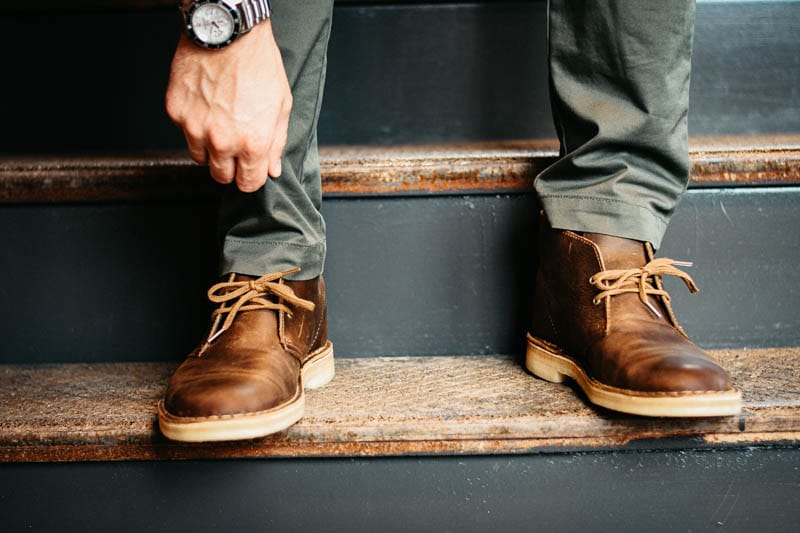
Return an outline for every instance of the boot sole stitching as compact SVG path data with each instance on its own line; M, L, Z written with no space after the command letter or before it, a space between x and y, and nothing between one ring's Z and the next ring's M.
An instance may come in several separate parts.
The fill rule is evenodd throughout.
M566 353L557 346L544 340L534 337L528 334L528 344L550 352L549 355L566 360L570 364L579 371L584 379L595 388L614 393L621 394L627 396L648 398L652 397L656 398L661 397L665 398L678 397L705 396L716 396L740 391L732 387L724 390L694 391L692 390L678 391L639 391L632 389L626 389L605 384L596 380L588 375L580 363ZM575 379L571 376L566 376Z

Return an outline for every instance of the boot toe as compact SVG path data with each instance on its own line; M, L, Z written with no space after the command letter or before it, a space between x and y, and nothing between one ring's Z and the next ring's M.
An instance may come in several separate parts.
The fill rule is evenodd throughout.
M182 384L178 387L170 387L165 397L165 409L174 416L197 418L229 416L266 411L280 406L293 399L298 390L278 381L253 376L241 377L219 376L209 376Z
M673 329L663 327L653 327L648 331L617 331L596 345L591 359L593 363L591 373L602 382L613 387L635 391L673 393L682 392L725 391L731 389L730 379L726 371L696 345Z
M663 357L648 369L649 378L648 383L650 390L670 392L697 391L724 391L730 389L731 385L727 372L711 360L705 357L679 357L675 358Z

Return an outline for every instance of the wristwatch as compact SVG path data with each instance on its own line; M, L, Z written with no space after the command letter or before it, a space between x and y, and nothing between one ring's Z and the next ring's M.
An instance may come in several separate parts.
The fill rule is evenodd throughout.
M199 45L206 48L221 48L229 45L234 42L237 38L251 30L255 25L270 18L272 12L269 0L195 0L188 3L179 0L180 9L183 14L186 31L189 38Z

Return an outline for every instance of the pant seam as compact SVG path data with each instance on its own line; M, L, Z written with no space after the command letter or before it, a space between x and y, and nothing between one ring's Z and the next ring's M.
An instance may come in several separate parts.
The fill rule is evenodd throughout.
M544 195L540 196L540 199L545 199L549 198L571 200L585 200L626 205L640 209L647 212L652 216L664 224L668 224L668 219L660 215L649 208L641 205L617 199L613 199L578 195L555 195L552 194L548 195Z
M226 242L230 242L240 244L260 246L260 245L279 246L284 246L304 249L324 246L324 242L321 241L317 243L304 245L304 244L291 243L287 242L271 240L257 240L234 238L226 238Z
M309 135L306 141L300 166L298 177L304 185L306 181L305 170L305 166L309 150L317 132L318 122L322 98L322 93L324 89L324 80L326 72L327 57L332 21L329 21L323 30L325 33L325 42L322 53L323 63L320 68L317 83L317 96L312 116L315 117L311 128L309 128ZM303 66L300 71L305 69L310 58L310 52L305 59ZM332 12L328 17L332 19ZM321 172L320 174L320 182L321 180ZM320 42L318 37L317 42Z

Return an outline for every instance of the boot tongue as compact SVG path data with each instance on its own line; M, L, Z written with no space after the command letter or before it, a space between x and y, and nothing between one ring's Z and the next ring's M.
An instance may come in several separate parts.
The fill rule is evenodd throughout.
M595 243L598 248L606 270L625 270L639 268L648 263L649 259L644 242L595 233L585 233L583 236ZM638 294L629 293L612 296L612 306L614 317L614 322L624 321L632 319L642 319L662 321L668 320L666 310L661 299L649 295L648 300L661 316L656 316L641 302Z
M644 244L639 241L602 234L596 233L584 233L583 236L596 244L600 250L605 269L610 270L619 270L643 267L648 261Z

